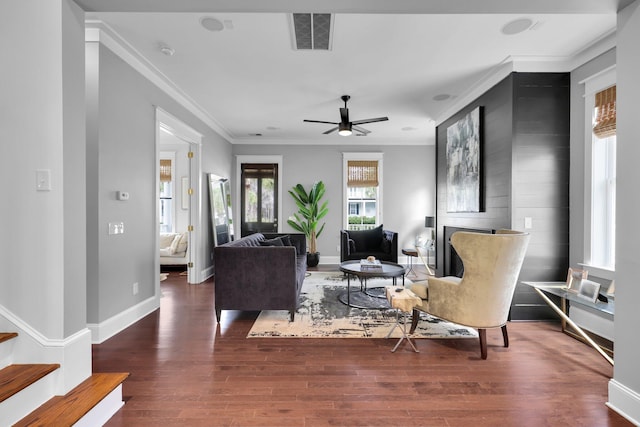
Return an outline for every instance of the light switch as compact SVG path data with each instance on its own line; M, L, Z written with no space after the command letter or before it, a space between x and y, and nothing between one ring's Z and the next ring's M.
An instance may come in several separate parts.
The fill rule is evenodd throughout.
M36 191L51 191L51 171L47 169L37 169L36 172Z
M525 217L524 220L524 228L527 229L532 229L532 217Z

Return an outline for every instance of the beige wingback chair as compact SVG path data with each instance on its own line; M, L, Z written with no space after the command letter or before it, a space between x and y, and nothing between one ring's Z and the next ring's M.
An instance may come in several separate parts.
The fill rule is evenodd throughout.
M423 299L422 305L414 308L411 334L416 329L420 310L442 319L466 326L478 329L482 360L487 358L486 337L486 329L502 327L505 348L509 346L506 324L513 295L530 237L529 234L510 230L500 230L493 234L466 232L455 232L451 238L451 243L463 262L464 273L462 278L455 277L429 278L427 282L413 284L411 290Z

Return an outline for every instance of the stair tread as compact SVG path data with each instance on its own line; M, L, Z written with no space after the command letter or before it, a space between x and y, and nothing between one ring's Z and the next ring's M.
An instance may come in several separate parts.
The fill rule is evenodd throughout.
M60 364L14 364L5 367L0 372L0 402L1 402L12 396L60 367Z
M14 332L0 332L0 343L5 341L9 340L18 336L18 334Z
M14 425L14 427L18 427L34 425L43 426L51 426L72 425L80 419L127 378L130 373L95 373L90 377L81 383L64 396L55 396Z

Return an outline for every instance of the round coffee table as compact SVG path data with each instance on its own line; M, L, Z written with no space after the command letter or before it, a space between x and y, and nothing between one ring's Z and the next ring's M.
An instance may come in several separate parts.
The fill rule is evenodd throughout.
M392 285L396 286L398 276L402 278L402 286L404 287L405 268L401 265L396 263L385 261L381 261L381 270L361 270L359 260L352 260L341 263L339 270L347 275L347 291L337 297L343 303L350 307L359 308L390 308L384 292L379 295L368 293L367 286L367 278L392 278ZM360 283L360 291L357 292L356 300L352 304L351 297L351 289L350 282L351 276L358 278Z

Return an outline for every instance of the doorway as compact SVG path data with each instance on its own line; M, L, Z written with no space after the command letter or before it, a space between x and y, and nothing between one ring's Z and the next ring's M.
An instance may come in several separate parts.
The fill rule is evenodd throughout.
M184 233L187 239L186 254L183 261L186 267L188 284L196 284L202 282L203 278L200 272L202 268L199 253L202 243L202 218L201 209L202 203L201 186L201 147L202 135L160 108L156 108L156 163L160 169L161 158L166 159L167 155L160 152L172 151L175 156L174 167L175 174L172 178L173 216L175 221L171 231L178 233ZM157 285L159 293L159 275L160 267L159 244L161 227L168 228L161 223L160 203L157 202L156 225L158 244L157 243L156 269L158 276ZM160 171L157 175L157 201L166 193L161 191ZM166 220L166 215L161 219Z
M241 165L241 237L258 232L263 233L277 232L278 228L278 164L270 163L246 163Z
M244 236L258 232L278 232L280 228L281 217L280 208L282 201L282 156L249 156L239 155L236 159L236 199L237 207L236 212L240 213L239 223L236 229L240 236Z

